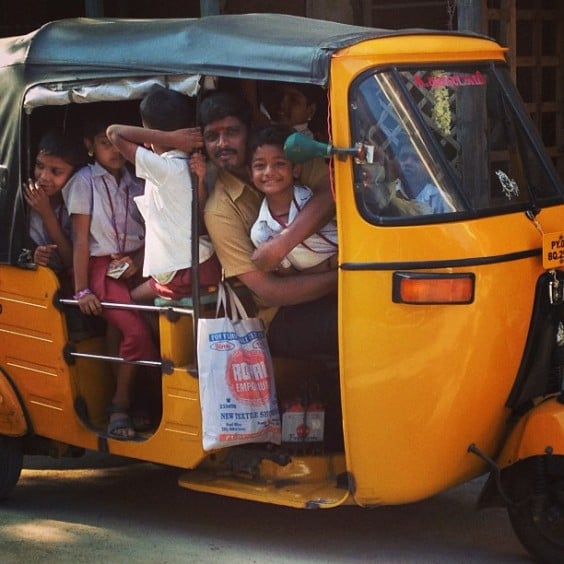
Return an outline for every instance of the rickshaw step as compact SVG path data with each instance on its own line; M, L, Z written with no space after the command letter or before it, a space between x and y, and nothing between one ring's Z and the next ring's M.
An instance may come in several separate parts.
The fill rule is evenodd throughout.
M349 500L350 494L349 490L338 487L336 479L322 479L315 481L300 482L299 479L291 480L258 481L228 476L214 476L202 471L194 470L181 475L178 481L179 486L196 491L279 505L307 509L322 509L336 507L345 503Z

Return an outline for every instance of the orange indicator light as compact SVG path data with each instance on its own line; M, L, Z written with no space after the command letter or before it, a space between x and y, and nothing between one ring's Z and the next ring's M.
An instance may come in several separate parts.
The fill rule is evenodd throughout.
M432 273L428 274L401 272L396 272L393 276L393 299L394 303L417 304L468 304L473 302L474 297L475 277L473 273L453 274L444 274Z

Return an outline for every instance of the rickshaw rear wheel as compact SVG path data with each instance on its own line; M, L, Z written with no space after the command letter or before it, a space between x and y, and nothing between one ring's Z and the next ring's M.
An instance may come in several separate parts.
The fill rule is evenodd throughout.
M21 438L13 437L0 436L0 500L6 498L14 488L19 478L23 464L23 442Z
M514 505L508 507L508 511L513 530L524 547L536 558L541 562L549 564L561 564L564 560L564 476L550 476L543 472L539 474L538 468L544 463L543 456L536 460L537 469L535 473L530 465L525 473L530 480L527 496Z

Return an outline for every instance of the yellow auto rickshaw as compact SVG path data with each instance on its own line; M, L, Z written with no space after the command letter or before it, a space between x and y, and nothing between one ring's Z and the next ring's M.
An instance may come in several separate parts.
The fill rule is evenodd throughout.
M510 78L503 48L489 38L471 34L425 30L380 30L287 16L257 14L169 20L73 19L53 22L26 36L0 39L0 298L0 498L10 494L19 477L24 454L76 455L87 449L178 467L181 488L300 508L332 508L346 503L366 507L415 502L485 473L491 473L480 499L481 506L505 505L518 538L531 553L545 562L564 562L564 406L562 305L564 293L564 190ZM328 143L293 139L286 151L297 160L322 155L330 161L338 227L339 392L318 402L325 406L325 433L276 445L252 444L207 452L203 448L195 343L196 319L214 315L214 293L200 293L180 301L138 307L159 318L161 361L138 362L160 372L161 407L156 427L133 441L118 441L105 434L106 408L114 385L111 366L124 360L106 354L103 333L77 321L76 300L62 298L56 274L30 261L26 206L20 185L31 173L34 145L46 127L67 125L89 104L108 103L130 109L156 82L196 97L223 79L304 83L326 88L329 116ZM280 410L301 413L307 425L307 405L299 401L304 380L314 389L323 378L324 364L274 358ZM414 196L402 170L405 147L426 171L425 198Z

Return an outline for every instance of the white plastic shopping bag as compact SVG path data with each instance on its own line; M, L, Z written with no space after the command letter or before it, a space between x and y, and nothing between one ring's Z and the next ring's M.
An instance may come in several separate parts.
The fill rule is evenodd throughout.
M228 283L221 282L219 287L216 318L199 318L198 323L198 335L197 344L199 384L202 419L203 449L208 450L247 443L268 442L281 444L281 424L275 389L272 361L268 347L263 323L260 319L248 317L238 297ZM217 317L221 307L225 312L225 317Z

